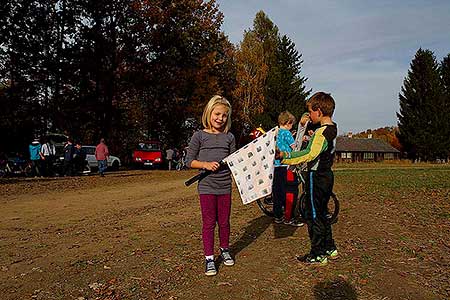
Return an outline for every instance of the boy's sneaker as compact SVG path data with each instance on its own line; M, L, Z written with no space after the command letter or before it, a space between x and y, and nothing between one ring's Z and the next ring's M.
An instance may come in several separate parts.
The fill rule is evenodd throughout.
M228 249L221 249L221 257L225 266L233 266L235 263Z
M210 259L207 259L205 262L205 275L209 276L213 276L217 274L217 271L214 260Z
M274 221L276 224L280 224L284 222L284 218L282 217L278 218L275 218Z
M299 227L304 226L304 223L302 223L294 219L293 219L289 221L284 221L284 224L296 227Z
M338 253L337 249L332 249L334 250L327 250L326 253L327 257L333 260L338 258Z
M303 263L305 263L316 266L323 266L327 265L328 261L326 256L321 255L317 256L314 256L310 254L296 258Z

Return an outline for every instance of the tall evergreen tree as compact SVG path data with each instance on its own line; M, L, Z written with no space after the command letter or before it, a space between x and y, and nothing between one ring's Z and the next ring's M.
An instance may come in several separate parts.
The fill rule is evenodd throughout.
M432 51L419 49L411 63L409 71L399 95L400 105L400 110L397 114L399 120L398 124L399 128L399 139L408 155L409 158L414 159L419 158L426 161L433 160L440 157L445 151L448 137L443 135L442 127L448 117L442 115L442 86L439 74L439 67L435 57Z
M443 84L445 96L448 97L450 97L450 53L445 57L444 57L441 63L440 68L441 76Z
M266 97L266 115L269 117L271 124L267 124L267 127L271 127L277 124L277 117L281 111L288 110L299 118L305 110L305 101L312 90L306 90L305 83L308 78L301 76L302 55L298 53L293 42L284 34L279 40L276 52L275 61L270 70L267 82Z
M59 61L53 57L57 37L54 24L55 22L57 1L38 2L34 1L13 0L1 3L2 17L0 23L0 34L2 38L0 42L0 78L6 82L2 102L7 109L0 109L1 128L5 133L3 137L10 141L9 145L19 144L21 149L33 136L44 133L51 127L50 119L52 103L51 99L54 93L53 84L55 78L53 70Z
M442 110L441 115L443 115L442 126L443 135L449 137L450 137L450 120L448 117L450 114L450 53L445 57L444 57L441 63L440 68L440 72L443 86L442 105ZM449 138L446 144L447 152L443 154L445 158L450 158L450 140Z
M263 56L265 63L269 66L273 65L273 64L276 59L276 54L278 43L278 39L279 29L272 21L263 11L259 11L256 15L253 23L253 27L252 32L254 33L256 41L262 44L263 52Z

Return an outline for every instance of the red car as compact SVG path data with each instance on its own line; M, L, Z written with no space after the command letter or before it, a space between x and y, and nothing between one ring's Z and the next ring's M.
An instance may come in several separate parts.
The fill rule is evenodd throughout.
M162 167L163 163L163 157L162 144L158 141L148 141L139 143L133 153L133 162L135 166L144 167L153 167L158 168Z

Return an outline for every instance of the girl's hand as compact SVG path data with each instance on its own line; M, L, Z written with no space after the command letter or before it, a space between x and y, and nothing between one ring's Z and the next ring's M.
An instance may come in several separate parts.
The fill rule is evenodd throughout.
M203 164L203 168L207 170L214 171L218 170L220 166L221 165L217 162L204 162Z

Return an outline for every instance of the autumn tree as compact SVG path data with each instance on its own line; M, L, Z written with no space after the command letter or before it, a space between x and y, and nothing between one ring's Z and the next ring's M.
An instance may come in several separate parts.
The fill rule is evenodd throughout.
M398 132L398 127L390 126L386 126L388 127L384 127L375 129L369 129L363 132L357 133L353 135L353 138L370 138L368 137L379 139L385 141L391 145L393 147L402 152L402 148L397 136Z
M234 100L234 108L237 114L238 119L243 123L253 127L259 125L260 117L263 113L266 105L266 82L271 67L275 61L275 56L277 45L278 29L262 10L256 14L253 24L253 28L244 32L244 37L237 50L236 57L236 87L233 93Z
M2 17L0 21L0 77L2 86L1 103L9 108L0 112L0 130L24 144L35 134L44 134L50 131L64 132L86 143L95 143L100 136L107 137L113 152L122 151L122 155L140 139L157 138L170 143L180 143L185 140L184 125L187 118L199 118L201 107L212 95L219 93L230 96L234 86L234 48L220 29L223 17L215 1L180 0L174 1L119 0L115 1L97 0L52 0L44 2L13 0L1 3Z
M233 93L234 104L233 109L235 110L237 119L245 123L250 124L254 123L253 116L263 113L265 104L264 91L268 70L268 66L264 60L264 56L263 45L257 41L254 34L250 31L244 33L244 38L236 54L236 88Z
M186 119L191 118L199 119L204 105L209 98L215 94L230 95L233 87L234 73L232 66L233 57L229 42L225 35L220 32L223 16L214 0L205 2L193 0L171 1L161 1L140 2L135 8L143 17L138 23L138 27L144 30L141 41L136 54L145 67L141 76L142 82L148 86L141 89L143 104L147 113L145 122L147 132L161 139L167 139L168 143L180 144L185 137L182 133Z
M307 79L301 75L301 67L302 61L301 56L295 48L295 44L286 35L280 36L278 28L263 11L259 11L255 18L252 29L244 32L244 36L236 55L237 83L234 95L236 99L235 106L240 120L252 127L261 125L267 129L277 125L278 114L284 110L289 110L299 117L304 110L305 100L310 92L304 85Z

